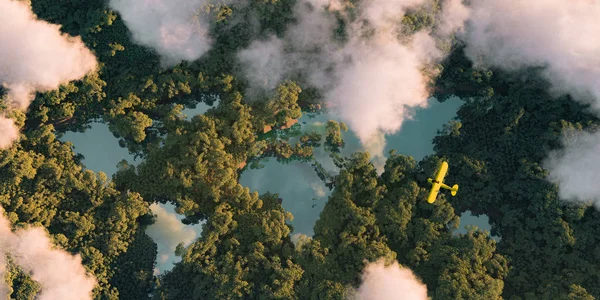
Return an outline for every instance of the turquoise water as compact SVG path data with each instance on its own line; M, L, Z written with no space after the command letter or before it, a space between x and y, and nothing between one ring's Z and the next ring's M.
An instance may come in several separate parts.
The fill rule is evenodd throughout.
M71 141L74 145L74 150L86 157L83 161L86 167L97 172L103 172L107 174L110 179L117 170L117 165L123 158L136 166L140 161L134 161L133 155L130 155L126 148L121 148L118 143L118 139L113 136L106 124L102 123L92 123L90 128L83 133L75 132L68 132L60 139L64 141ZM203 114L211 107L203 103L199 103L194 109L184 109L183 112L189 119L197 114Z
M63 141L69 141L73 143L75 152L82 154L84 157L83 163L87 168L96 172L103 172L107 174L110 179L117 170L117 163L124 159L131 163L138 164L133 159L133 155L130 155L127 149L119 146L118 141L109 130L108 125L101 123L92 123L90 128L83 133L75 132L66 132L60 139Z
M92 123L91 128L82 133L68 132L60 139L74 143L74 150L86 157L83 161L86 167L97 172L105 172L110 179L117 170L117 163L124 159L136 166L140 161L134 161L134 156L129 154L128 150L119 146L118 141L109 130L107 125L102 123ZM159 274L172 269L174 263L181 259L173 254L177 245L182 242L187 246L201 234L202 224L191 226L181 223L183 216L176 214L172 204L159 204L151 206L152 211L157 217L157 222L149 227L146 232L157 244L157 259L155 273ZM194 115L204 113L210 107L203 103L199 103L194 109L186 109L182 111L189 118Z
M283 200L283 207L294 215L294 219L291 223L295 233L301 233L309 236L313 235L313 227L323 208L330 193L323 183L317 176L310 165L298 163L282 164L272 159L262 163L265 167L261 169L249 169L243 172L240 179L242 184L262 193L269 191L273 193L278 193ZM429 103L429 107L425 109L418 109L412 120L406 121L400 131L385 138L387 142L384 148L385 156L392 149L396 149L399 154L410 156L420 161L426 155L433 154L433 139L444 124L456 116L456 112L462 102L457 98L452 98L442 103L432 99ZM461 216L462 226L456 233L465 233L464 225L473 225L485 230L491 230L486 216L477 217L471 216L470 212L466 212ZM357 151L364 151L357 137L350 131L344 134L345 148L341 151L345 156ZM304 117L300 119L300 123L307 122L301 126L306 128L323 129L326 121L333 118L329 115L320 115L313 118ZM320 147L314 152L317 158L326 169L334 171L335 167L331 161ZM382 164L378 158L374 158L374 162Z

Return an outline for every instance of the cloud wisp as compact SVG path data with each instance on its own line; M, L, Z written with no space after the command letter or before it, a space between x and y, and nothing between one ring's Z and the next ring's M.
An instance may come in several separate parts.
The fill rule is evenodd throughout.
M600 210L600 187L595 180L600 172L600 162L598 158L600 155L600 132L593 133L582 131L567 131L563 136L563 149L557 151L551 152L544 163L544 167L549 171L549 181L558 184L559 188L559 197L566 200L589 203L593 202L596 207Z
M0 149L5 149L10 147L14 141L18 139L19 135L19 129L15 125L13 120L0 115Z

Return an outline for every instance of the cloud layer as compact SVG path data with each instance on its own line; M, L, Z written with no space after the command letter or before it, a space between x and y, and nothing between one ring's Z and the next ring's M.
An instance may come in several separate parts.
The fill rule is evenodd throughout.
M24 1L0 0L0 11L4 13L3 24L0 28L0 84L8 90L9 105L25 111L34 98L36 90L42 92L56 89L62 84L82 78L98 66L95 57L90 50L86 48L81 39L63 34L59 30L60 26L38 20ZM0 149L8 147L17 136L14 132L14 126L9 125L4 118L0 122L0 130L3 134L0 138Z
M43 228L34 228L20 229L13 233L10 228L10 224L4 216L4 211L0 206L0 297L7 296L7 287L4 281L5 255L9 255L13 258L14 262L30 275L32 279L41 285L41 291L36 298L40 300L52 300L56 299L77 300L92 299L92 291L96 285L96 279L91 275L87 274L79 255L72 255L65 251L54 248L50 239Z
M403 268L396 261L391 265L386 267L383 260L379 260L366 266L363 272L361 285L351 298L351 300L428 300L426 286L417 279L410 269Z
M328 106L332 113L348 124L367 148L379 151L373 156L383 156L380 150L385 143L383 135L398 132L405 120L411 118L416 107L427 106L429 76L422 71L442 59L444 55L437 45L433 35L439 37L447 35L460 28L467 15L465 7L458 1L449 1L450 5L445 5L442 17L443 30L436 32L422 31L400 40L398 24L408 8L423 4L426 0L366 0L359 3L359 17L353 21L347 18L347 41L343 43L334 39L334 31L338 23L331 11L343 8L342 2L325 0L302 0L297 3L294 11L299 22L290 28L282 40L275 37L262 41L256 41L247 49L240 52L238 57L253 88L273 89L276 84L298 72L305 75L308 82L323 91ZM365 28L365 20L370 26Z
M118 11L133 35L134 40L139 44L151 47L161 55L163 64L168 66L177 64L182 60L192 61L198 59L211 48L212 40L208 33L209 25L209 18L202 10L208 2L207 0L110 0L109 4L111 8Z

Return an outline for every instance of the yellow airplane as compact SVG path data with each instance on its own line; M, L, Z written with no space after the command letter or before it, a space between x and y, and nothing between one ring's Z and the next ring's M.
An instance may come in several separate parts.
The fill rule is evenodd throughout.
M444 161L441 166L436 176L435 181L428 177L428 182L432 184L432 187L427 201L430 203L434 203L437 197L440 187L451 191L451 196L455 196L458 190L458 185L456 184L450 187L442 182L448 170L448 164Z

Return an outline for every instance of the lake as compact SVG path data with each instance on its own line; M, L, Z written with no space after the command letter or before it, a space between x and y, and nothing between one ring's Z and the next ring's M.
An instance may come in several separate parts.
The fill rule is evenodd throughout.
M266 167L259 169L248 169L241 174L240 183L262 194L266 192L278 193L283 200L283 206L295 216L291 224L294 228L294 234L312 235L314 224L318 218L330 192L316 175L310 165L298 163L282 164L273 159L261 163ZM455 97L442 103L431 100L428 108L417 110L413 119L406 121L400 131L393 135L388 136L384 151L385 155L393 148L400 154L411 156L418 160L433 153L432 140L442 126L455 116L461 101ZM86 167L97 172L102 171L110 177L117 171L117 163L123 159L134 164L138 164L125 148L120 147L117 140L103 123L93 123L90 129L83 133L68 132L60 140L73 142L76 151L85 157L83 161ZM200 235L202 225L186 226L179 221L183 218L176 214L172 205L160 205L151 205L152 212L158 216L157 222L148 228L147 232L158 244L157 271L161 273L172 268L172 263L180 259L173 254L176 244L183 242L187 245ZM304 116L300 119L303 129L323 130L326 123L332 116L324 114L311 118ZM489 231L490 227L485 216L474 217L468 212L462 215L460 234L465 232L464 225L470 224ZM345 132L344 137L346 145L342 152L345 155L364 150L357 138L352 132ZM334 170L334 165L321 148L315 150L315 155L327 169ZM189 118L196 114L202 114L210 107L200 102L195 109L187 109L183 111ZM381 164L383 160L375 158Z

